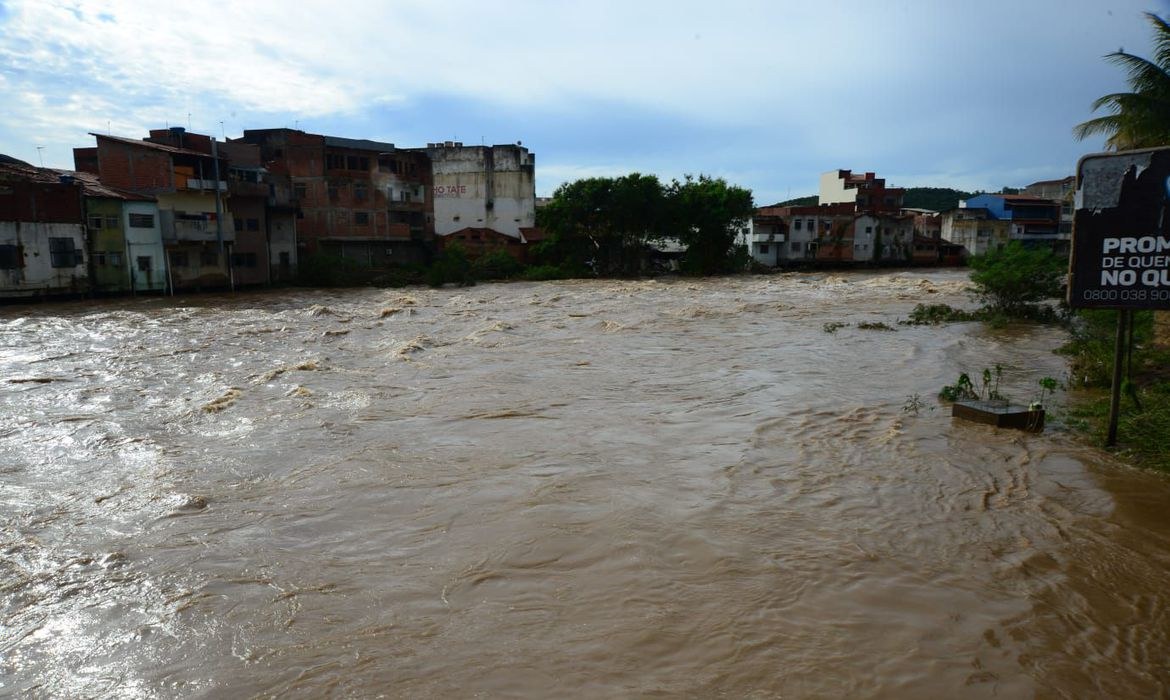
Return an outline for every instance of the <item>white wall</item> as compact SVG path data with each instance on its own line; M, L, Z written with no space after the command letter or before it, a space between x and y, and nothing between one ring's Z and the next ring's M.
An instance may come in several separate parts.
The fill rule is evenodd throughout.
M133 280L134 288L139 291L160 291L166 289L166 258L162 240L159 210L156 202L125 201L123 208L123 219L122 224L127 247L126 256L127 268ZM153 226L149 228L130 227L130 213L150 215L153 220ZM151 273L147 274L139 271L137 258L142 256L151 258Z
M520 228L535 226L535 192L534 159L525 148L518 146L437 146L426 149L432 161L435 232L439 235L446 235L466 227L485 227L515 238L520 238Z
M818 203L822 205L834 203L856 203L857 189L845 189L845 180L839 176L839 170L833 170L821 174L820 178Z
M29 296L41 293L64 293L83 292L87 290L89 281L84 251L87 249L83 224L53 223L0 222L0 245L17 245L23 248L23 267L12 269L0 269L0 297ZM74 259L75 264L64 267L52 267L49 238L71 238L75 250L80 252Z

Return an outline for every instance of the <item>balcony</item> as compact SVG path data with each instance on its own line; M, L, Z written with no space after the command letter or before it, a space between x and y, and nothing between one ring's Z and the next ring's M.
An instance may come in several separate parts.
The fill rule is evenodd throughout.
M209 179L186 178L186 188L200 190L212 190L216 189L217 180ZM221 191L227 191L228 187L227 181L218 180L218 189Z
M232 196L243 197L268 198L269 194L269 188L267 183L251 182L240 180L233 180L229 182L228 191Z
M163 240L168 243L181 242L213 242L218 241L216 223L212 221L176 218L173 211L165 210L159 212ZM232 243L235 239L235 231L230 217L223 220L223 241Z

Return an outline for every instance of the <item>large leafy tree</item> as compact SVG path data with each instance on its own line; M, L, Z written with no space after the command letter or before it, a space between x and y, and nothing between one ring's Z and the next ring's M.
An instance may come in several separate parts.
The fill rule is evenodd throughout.
M1096 135L1107 135L1106 146L1114 150L1122 150L1170 145L1170 23L1153 13L1145 13L1154 30L1154 53L1151 60L1121 50L1109 54L1104 58L1126 70L1130 91L1108 94L1093 102L1093 111L1105 109L1109 114L1091 119L1075 127L1074 133L1080 140Z
M566 257L595 261L599 272L607 274L634 274L640 271L646 241L661 236L665 217L665 189L656 176L633 173L619 178L587 178L564 184L555 191L552 201L540 211L540 224L558 239Z
M728 184L724 179L700 175L697 179L689 175L682 181L675 180L667 189L668 208L671 216L673 232L687 247L683 262L683 269L692 274L704 275L732 271L735 267L735 240L738 230L744 226L754 213L754 204L751 190Z

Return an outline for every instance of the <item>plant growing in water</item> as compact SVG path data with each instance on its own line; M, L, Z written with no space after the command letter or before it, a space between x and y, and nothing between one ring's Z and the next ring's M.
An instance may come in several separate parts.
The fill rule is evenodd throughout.
M943 387L939 394L940 400L950 402L964 400L1005 401L1006 397L1000 393L999 388L1003 372L1003 365L997 364L993 370L989 368L984 369L981 378L982 382L980 387L976 387L967 373L961 373L958 379L954 384Z
M1029 406L1030 410L1038 410L1042 409L1047 398L1053 396L1055 392L1059 387L1059 382L1054 378L1046 376L1038 380L1039 388L1040 386L1038 397Z

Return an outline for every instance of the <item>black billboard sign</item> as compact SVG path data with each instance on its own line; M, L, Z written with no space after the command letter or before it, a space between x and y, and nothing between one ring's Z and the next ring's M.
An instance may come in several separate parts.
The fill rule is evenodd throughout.
M1162 148L1083 156L1078 165L1076 199L1070 269L1069 303L1073 308L1170 309L1170 149Z

